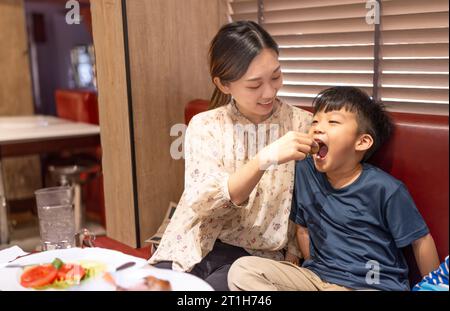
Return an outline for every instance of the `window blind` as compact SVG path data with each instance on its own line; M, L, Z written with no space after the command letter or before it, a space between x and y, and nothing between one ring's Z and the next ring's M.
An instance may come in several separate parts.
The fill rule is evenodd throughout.
M258 22L258 1L256 0L231 0L231 16L233 21L244 20L251 20L255 22Z
M448 114L449 97L448 93L449 87L448 71L449 47L448 15L449 5L447 0L429 0L425 1L411 0L391 0L382 3L381 38L381 62L382 70L380 80L381 85L380 94L383 101L394 109L401 110L423 112L440 112Z
M426 113L448 114L448 54L448 2L444 0L380 0L380 24L368 23L365 18L373 7L366 4L374 1L355 0L235 0L231 2L233 20L253 20L259 22L273 36L280 46L280 60L284 77L284 86L278 95L290 104L310 107L312 99L323 89L337 85L350 85L359 87L372 95L376 89L379 98L385 102L389 110ZM379 35L376 40L377 27Z

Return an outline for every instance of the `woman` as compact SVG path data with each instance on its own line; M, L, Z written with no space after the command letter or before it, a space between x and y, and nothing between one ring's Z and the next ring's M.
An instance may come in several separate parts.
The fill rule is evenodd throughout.
M238 258L249 254L283 260L283 249L287 246L289 253L299 255L289 220L293 187L294 160L303 160L316 144L306 134L311 122L311 114L283 103L275 96L282 85L282 75L278 58L278 46L268 33L255 22L233 22L223 26L213 40L209 52L211 77L216 87L211 100L212 109L197 115L192 119L186 132L185 145L185 191L158 248L149 261L157 267L189 272L202 278L217 290L228 290L227 275L230 266Z

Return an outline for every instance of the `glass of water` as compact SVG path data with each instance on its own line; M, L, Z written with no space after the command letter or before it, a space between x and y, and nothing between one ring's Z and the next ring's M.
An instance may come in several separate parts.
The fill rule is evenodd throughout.
M56 187L40 189L35 192L39 222L42 247L43 251L55 249L61 249L75 247L75 226L74 203L74 191L72 187L68 186L63 186L61 187Z

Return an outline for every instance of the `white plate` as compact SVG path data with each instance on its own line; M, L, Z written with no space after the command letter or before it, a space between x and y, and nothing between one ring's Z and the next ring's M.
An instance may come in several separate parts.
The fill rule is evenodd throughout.
M214 289L207 283L203 280L191 274L174 271L166 269L160 269L149 266L146 268L140 269L136 269L127 273L122 273L116 276L116 280L117 284L125 288L130 287L137 283L145 277L149 276L153 276L170 282L173 291L213 291Z
M119 266L127 262L135 262L136 264L132 267L119 272L113 273L117 283L125 288L139 282L143 277L151 275L170 282L173 290L184 290L182 291L194 290L207 291L212 289L206 282L190 274L155 268L149 266L146 260L116 251L102 248L69 248L71 249L54 250L33 254L18 259L10 264L27 265L50 263L56 258L60 258L64 262L77 262L81 260L86 260L100 262L105 264L108 271L113 271ZM0 268L0 290L7 291L19 291L34 290L25 288L20 285L20 276L23 272L23 268ZM96 278L88 280L77 286L70 287L66 290L87 291L108 291L115 290L114 286L108 283L101 276Z

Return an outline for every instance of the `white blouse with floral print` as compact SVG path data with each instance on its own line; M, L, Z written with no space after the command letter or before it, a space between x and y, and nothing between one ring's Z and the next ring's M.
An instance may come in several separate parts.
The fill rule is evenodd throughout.
M311 113L276 100L272 115L265 121L256 125L241 114L234 103L201 113L193 117L187 129L185 137L185 189L175 212L157 250L149 260L150 265L162 261L172 261L174 270L189 271L211 251L216 240L243 248L250 254L280 260L284 259L280 250L287 246L289 251L300 256L295 240L294 225L289 219L293 187L295 162L291 161L281 165L274 165L268 168L246 202L238 206L231 202L228 190L228 177L254 156L258 150L290 131L297 131L306 133L310 126L312 117Z

